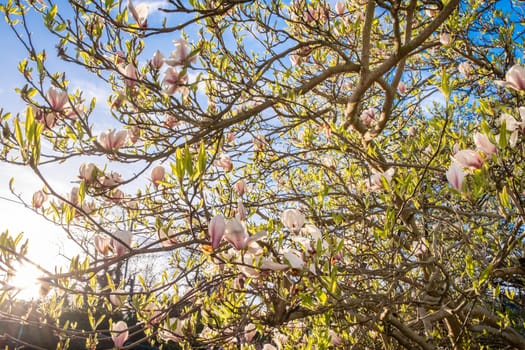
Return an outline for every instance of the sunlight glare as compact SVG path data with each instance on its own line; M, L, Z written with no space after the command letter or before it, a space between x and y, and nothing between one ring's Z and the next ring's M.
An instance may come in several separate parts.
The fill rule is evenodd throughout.
M33 265L29 265L21 264L17 269L15 276L10 280L9 284L17 289L18 291L15 298L22 300L32 300L40 298L40 294L41 284L39 280L43 273Z

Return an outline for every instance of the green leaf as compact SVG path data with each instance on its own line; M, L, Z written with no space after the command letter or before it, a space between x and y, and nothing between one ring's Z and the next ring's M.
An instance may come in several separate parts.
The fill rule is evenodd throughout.
M511 209L511 205L509 196L507 190L506 186L505 185L500 193L499 191L498 197L499 195L500 202L504 208L509 209Z
M501 123L499 137L499 147L503 149L504 148L507 146L507 136L506 123L505 121Z
M440 91L444 94L446 100L447 102L450 98L451 89L449 83L449 76L446 71L446 69L443 69L441 79Z

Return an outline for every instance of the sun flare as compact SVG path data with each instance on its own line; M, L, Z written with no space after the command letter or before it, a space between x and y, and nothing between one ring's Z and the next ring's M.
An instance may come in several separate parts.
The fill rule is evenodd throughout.
M41 292L41 283L39 279L42 275L42 271L41 271L33 265L23 264L17 268L15 276L10 280L9 284L16 289L16 298L22 300L26 300L39 299Z

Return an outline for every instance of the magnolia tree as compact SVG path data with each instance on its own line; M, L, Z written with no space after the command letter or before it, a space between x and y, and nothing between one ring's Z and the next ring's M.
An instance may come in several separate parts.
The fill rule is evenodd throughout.
M525 10L512 1L439 0L347 1L172 1L145 3L105 0L57 2L14 0L1 5L5 19L28 53L18 68L26 83L17 90L25 106L21 111L1 112L1 161L31 168L42 189L29 195L13 179L9 185L21 204L61 226L79 249L70 255L69 270L42 271L43 294L40 304L41 318L58 339L60 349L73 340L93 349L107 341L116 348L131 348L144 341L159 347L271 349L326 348L525 348L524 320L518 311L525 272L523 261L525 205L524 187L525 73L522 58ZM0 246L4 284L8 284L15 261L28 261L21 239L3 233ZM70 80L69 67L91 73L92 81L108 90L106 102L90 98ZM64 304L87 312L92 329L83 330L59 317ZM61 165L61 176L71 189L65 195L46 176L54 165L82 163L79 169ZM140 277L141 257L153 256L159 274L146 280ZM22 320L6 307L15 290L3 294L2 316L15 323ZM43 27L57 38L52 49L33 38ZM135 285L130 285L126 268L132 260L138 271Z

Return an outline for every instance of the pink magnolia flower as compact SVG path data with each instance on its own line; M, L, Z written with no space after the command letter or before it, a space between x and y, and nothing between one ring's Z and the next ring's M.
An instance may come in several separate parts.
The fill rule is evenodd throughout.
M239 220L243 221L246 220L247 216L247 212L245 207L244 206L242 201L240 197L238 200L236 212L236 216Z
M374 109L367 109L363 111L360 117L360 120L362 124L368 127L373 123L375 117L375 113Z
M139 140L140 136L140 130L138 126L135 125L133 126L127 130L128 138L131 143L134 144Z
M169 318L168 323L168 327L164 327L159 333L159 337L166 341L172 341L178 343L184 338L184 329L188 323L188 319ZM173 326L176 324L175 328Z
M342 16L345 12L346 10L344 2L340 1L338 1L335 6L336 14L340 16Z
M404 95L405 95L407 91L407 87L406 83L402 82L401 81L398 85L397 89L399 93L399 94Z
M288 262L291 268L297 270L303 270L306 264L302 257L302 254L298 251L297 250L288 248L288 249L283 250L283 256Z
M32 199L32 203L34 208L37 209L41 208L43 204L46 200L47 199L47 195L41 190L34 192Z
M337 347L342 345L342 340L340 336L334 331L331 329L329 329L328 332L331 342L332 345Z
M284 226L289 230L294 233L298 233L304 225L305 220L305 216L300 210L296 209L287 209L283 211L281 216L281 220Z
M464 168L479 169L483 165L483 160L479 153L473 150L468 149L466 150L462 150L458 152L452 157L453 161L459 165Z
M133 63L128 63L125 67L123 71L123 75L125 76L124 80L127 87L133 87L136 85L137 81L139 78L138 71L136 67Z
M123 191L117 188L110 191L110 192L107 197L110 201L116 204L120 204L123 199L124 199L125 195Z
M112 339L116 348L119 348L123 347L129 335L128 328L127 324L123 321L119 321L111 326L111 333Z
M136 6L134 6L131 0L129 0L128 5L128 7L129 11L133 18L140 28L144 28L147 27L147 17L149 13L149 8L147 4L145 3L141 3Z
M113 250L117 256L121 256L128 252L129 252L131 244L132 238L132 232L125 230L116 230L112 235L110 245Z
M238 195L242 197L246 190L246 185L245 181L241 179L235 183L235 190Z
M161 247L170 247L174 245L178 242L175 232L171 229L161 228L158 232L158 236L160 243Z
M111 245L111 238L105 235L97 234L94 237L94 243L96 248L98 252L104 255L107 255L110 249Z
M505 87L509 87L515 90L520 91L525 91L525 68L517 64L510 68L507 72L505 76L505 81L496 81L497 84Z
M244 327L245 337L247 342L250 344L257 332L256 326L252 323L250 323Z
M224 239L230 243L235 249L239 250L243 250L248 248L249 244L262 238L266 235L265 231L249 237L249 235L244 224L236 218L232 218L226 222L225 226L224 235Z
M194 64L196 61L196 56L189 56L191 52L190 53L188 42L183 39L173 40L175 47L175 49L166 60L165 58L165 63L173 67L176 66L183 66L189 64Z
M265 149L269 144L264 135L262 134L258 134L253 136L253 140L254 148L255 151L260 151Z
M214 249L218 248L223 237L225 233L225 225L226 225L224 217L220 213L211 219L208 228L208 230L212 247Z
M79 203L79 198L78 194L79 192L79 188L80 187L76 186L71 189L70 193L66 195L66 198L72 205L77 206Z
M163 54L158 50L154 53L154 54L150 62L151 67L158 70L159 69L163 66L164 62L165 59Z
M441 33L439 39L441 44L445 46L448 46L451 42L451 36L447 33Z
M386 171L382 173L378 173L372 174L368 180L366 185L369 190L375 191L383 189L383 184L382 180L384 177L388 184L389 183L390 183L394 174L395 170L394 168L391 168Z
M122 130L116 133L115 129L111 129L102 133L99 137L99 143L105 150L110 151L115 151L122 147L126 144L127 140L127 130Z
M238 267L242 274L247 277L252 278L256 278L260 277L260 271L268 270L275 271L282 271L287 270L291 267L288 265L279 263L274 261L269 258L264 257L260 257L251 253L247 253L242 256L238 256Z
M125 291L121 289L116 289L109 295L109 299L112 305L119 307L123 305L124 303L123 299L125 298L126 291Z
M97 182L103 187L108 188L114 187L118 185L123 181L121 176L119 173L113 172L109 172L111 173L105 174L97 178Z
M94 180L96 176L97 168L95 164L91 163L85 164L87 163L84 163L80 166L79 171L79 178L84 180L85 182L90 183Z
M497 148L489 139L486 135L478 132L474 134L473 139L474 137L474 142L478 150L482 151L484 153L488 156L490 156L497 153Z
M60 112L64 111L69 102L68 98L68 94L64 91L60 91L52 87L50 87L46 93L46 97L49 103L51 108L55 111Z
M159 182L163 180L165 176L165 170L163 166L157 166L153 168L151 174L151 180L155 187L157 188L159 184Z
M463 62L459 64L458 69L460 73L467 77L469 77L472 73L473 69L469 62Z
M499 121L500 125L505 122L505 127L507 131L511 132L511 135L509 139L509 143L511 147L515 147L517 143L520 131L521 133L525 127L525 122L516 120L511 114L504 113L500 116ZM523 121L525 115L525 110L520 106L520 115Z
M446 177L448 181L452 187L459 191L461 191L465 175L462 168L457 164L456 163L452 163L446 173Z
M170 67L165 71L165 76L162 82L163 88L163 92L168 95L172 95L177 92L181 92L183 96L187 96L189 94L189 90L186 85L188 80L187 74L180 75L174 67Z
M420 241L413 242L412 247L414 256L419 257L423 256L428 252L428 248L424 241L425 240L418 240Z
M295 66L299 65L302 61L302 57L297 54L291 54L290 57L290 62L291 62L293 66Z
M226 143L230 143L234 141L236 137L236 134L232 132L229 132L226 136Z
M231 171L233 168L233 164L230 158L227 154L223 153L222 152L219 156L219 159L216 160L216 165L220 166L221 167L226 171Z

